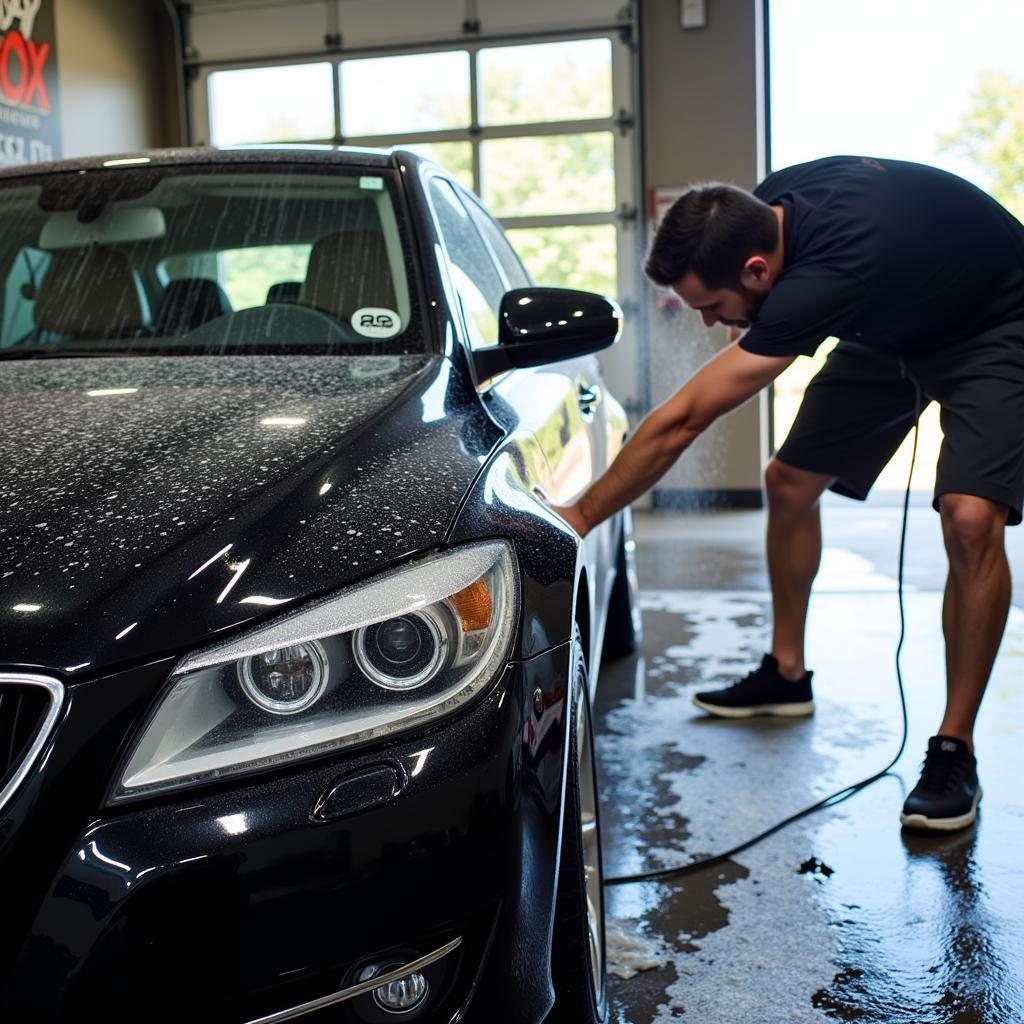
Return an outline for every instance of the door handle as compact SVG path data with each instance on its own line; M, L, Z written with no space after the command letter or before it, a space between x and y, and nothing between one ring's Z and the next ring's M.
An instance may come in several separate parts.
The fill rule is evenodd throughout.
M595 384L588 386L581 384L578 387L578 403L581 410L585 413L593 413L600 405L603 399L603 393L601 387Z

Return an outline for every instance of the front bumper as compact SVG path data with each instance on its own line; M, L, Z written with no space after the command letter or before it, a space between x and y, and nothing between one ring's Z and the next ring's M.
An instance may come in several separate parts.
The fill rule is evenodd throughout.
M356 983L361 970L370 963L410 961L462 939L431 967L429 999L420 1011L397 1018L413 1021L541 1021L552 1004L549 953L562 799L568 643L506 669L494 687L467 710L423 733L215 789L198 789L168 800L104 810L80 829L34 898L30 926L24 934L3 936L12 967L0 982L0 1018L23 1022L64 1021L90 1014L101 1020L249 1022L321 999ZM357 1021L375 1019L365 996L295 1019ZM23 815L19 847L39 847L47 834L45 804ZM398 780L390 794L380 788L386 778ZM73 733L74 700L65 723ZM16 885L5 863L6 884Z

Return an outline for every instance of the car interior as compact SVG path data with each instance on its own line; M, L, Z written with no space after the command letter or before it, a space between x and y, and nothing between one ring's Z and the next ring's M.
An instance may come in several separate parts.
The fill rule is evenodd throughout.
M81 346L98 341L127 350L224 351L342 344L357 353L377 351L423 351L419 330L411 330L412 308L405 253L389 195L380 177L223 173L200 175L169 174L144 195L119 201L116 193L79 202L76 209L44 210L45 195L28 204L22 188L15 220L23 230L12 232L0 247L0 274L6 268L0 349L27 346ZM362 310L382 311L397 324L390 337L353 325L353 315Z

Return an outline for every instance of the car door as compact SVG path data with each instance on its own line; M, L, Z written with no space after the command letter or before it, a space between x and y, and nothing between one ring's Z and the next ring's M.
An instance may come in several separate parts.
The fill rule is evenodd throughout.
M534 469L547 498L556 505L572 503L606 467L608 452L605 391L598 360L591 355L550 365L508 372L491 386L492 396L514 410L517 430L531 433L543 454L543 463ZM532 283L500 228L472 196L438 174L429 180L428 190L438 226L446 247L453 283L461 304L467 344L472 348L492 346L498 338L498 307L505 291ZM586 541L586 559L598 592L594 594L600 610L596 621L603 621L603 608L614 565L614 525L606 522L590 533Z

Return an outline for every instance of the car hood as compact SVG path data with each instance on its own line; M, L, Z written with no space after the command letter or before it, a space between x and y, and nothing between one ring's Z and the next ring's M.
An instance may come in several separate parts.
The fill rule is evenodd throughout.
M238 626L337 587L441 543L465 493L499 434L454 365L441 357L233 356L34 360L0 366L0 666L45 668L71 676L92 674L113 665L186 650Z

